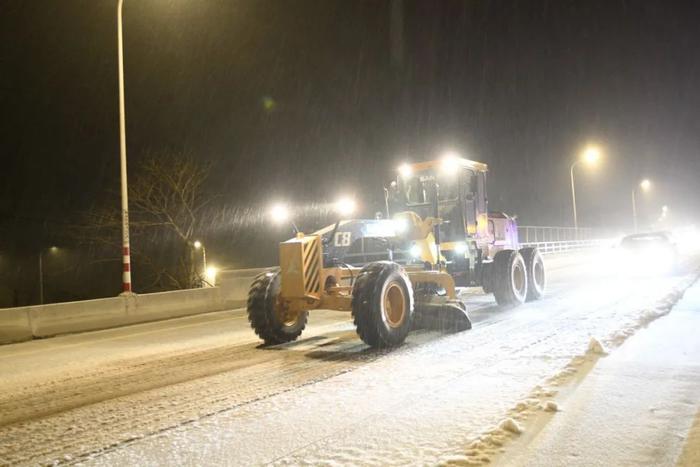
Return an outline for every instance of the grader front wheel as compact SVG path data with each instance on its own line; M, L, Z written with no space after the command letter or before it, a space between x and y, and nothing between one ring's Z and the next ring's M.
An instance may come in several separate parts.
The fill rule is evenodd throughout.
M364 342L373 347L391 347L399 345L404 341L412 326L414 309L412 287L407 275L401 266L388 260L368 264L362 269L353 286L352 312L358 335Z
M279 302L280 280L279 271L268 271L257 276L250 287L247 305L248 319L255 333L268 345L280 344L296 340L301 334L307 323L308 312L291 313L283 308Z

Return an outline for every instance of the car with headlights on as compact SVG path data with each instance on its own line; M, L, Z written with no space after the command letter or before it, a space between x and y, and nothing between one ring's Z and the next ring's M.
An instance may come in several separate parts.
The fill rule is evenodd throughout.
M619 245L619 260L623 270L628 273L636 275L661 275L671 273L676 267L678 260L678 249L675 241L670 232L660 231L628 235L622 238Z

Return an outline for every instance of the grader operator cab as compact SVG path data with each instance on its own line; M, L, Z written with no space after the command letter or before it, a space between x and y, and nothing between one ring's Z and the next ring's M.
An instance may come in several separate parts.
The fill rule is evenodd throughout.
M295 340L305 328L309 311L315 309L351 311L359 337L371 347L389 347L401 344L413 327L427 326L459 331L472 328L466 307L458 296L458 287L482 287L485 293L493 293L498 305L510 307L541 298L545 287L545 270L541 254L534 248L519 248L515 220L504 213L488 211L486 191L487 165L453 156L440 160L400 166L398 178L385 191L386 219L358 220L341 220L310 235L298 233L296 237L280 244L280 268L257 276L250 288L247 307L251 327L266 344L279 344Z

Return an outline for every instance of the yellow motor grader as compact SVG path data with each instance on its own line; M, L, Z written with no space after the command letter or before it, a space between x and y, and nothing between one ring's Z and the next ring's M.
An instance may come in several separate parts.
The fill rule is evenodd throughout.
M297 233L296 237L280 244L280 268L260 274L252 283L247 303L248 318L254 331L267 344L280 344L297 339L305 328L309 311L315 309L350 311L359 337L371 347L392 347L402 343L412 328L428 325L456 331L471 329L471 324L465 304L457 296L458 287L482 287L486 293L493 293L498 304L510 307L541 298L545 288L545 270L542 257L536 248L519 248L516 221L504 213L488 211L486 191L487 166L482 163L455 157L401 166L397 177L385 191L386 218L366 220L341 220L312 234Z

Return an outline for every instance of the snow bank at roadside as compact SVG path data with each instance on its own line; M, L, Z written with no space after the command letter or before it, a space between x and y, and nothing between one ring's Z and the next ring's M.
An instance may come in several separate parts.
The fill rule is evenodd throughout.
M670 313L673 307L683 296L686 290L692 286L700 277L697 273L682 282L657 302L653 308L642 310L638 315L623 321L621 328L602 339L591 337L585 352L574 356L566 366L546 380L545 385L536 385L527 397L517 403L507 411L506 416L497 426L484 432L471 442L463 453L459 455L452 454L441 459L439 466L481 465L490 463L495 456L505 452L507 443L523 434L527 428L529 419L542 412L553 414L559 410L558 404L550 399L558 393L557 388L571 381L575 376L584 375L590 371L598 359L607 355L613 350L621 345L638 330L649 325L653 321Z

